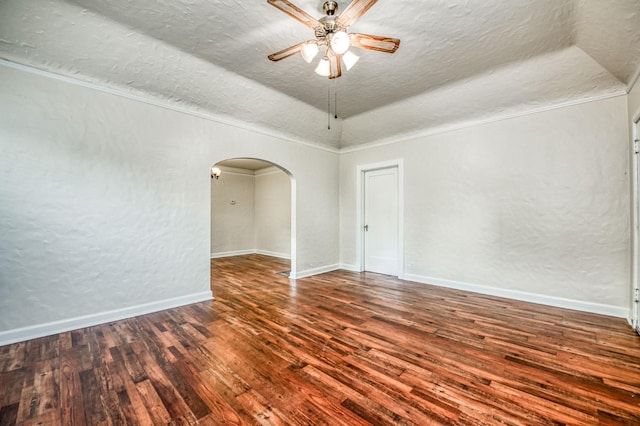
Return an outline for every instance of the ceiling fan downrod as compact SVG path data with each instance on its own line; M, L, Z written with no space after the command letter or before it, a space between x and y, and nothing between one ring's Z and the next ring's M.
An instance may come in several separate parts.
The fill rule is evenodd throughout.
M323 9L324 13L328 16L334 16L338 8L338 5L336 1L325 1L323 5Z

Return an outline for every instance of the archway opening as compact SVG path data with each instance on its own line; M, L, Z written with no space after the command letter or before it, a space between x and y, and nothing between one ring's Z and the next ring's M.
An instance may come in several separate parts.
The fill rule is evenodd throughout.
M255 254L274 257L282 261L283 269L277 273L291 278L295 277L296 228L295 213L295 180L290 172L277 164L266 160L253 158L233 158L215 163L211 169L218 168L212 173L211 186L211 226L210 230L211 258L217 258Z

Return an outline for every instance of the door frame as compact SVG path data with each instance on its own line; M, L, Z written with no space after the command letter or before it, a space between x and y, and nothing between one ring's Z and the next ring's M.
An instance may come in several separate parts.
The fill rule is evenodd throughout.
M398 200L398 242L397 253L398 265L397 276L400 280L404 278L404 159L396 159L387 161L357 166L356 186L356 262L357 260L356 268L359 272L363 272L365 263L364 258L365 253L364 248L364 201L365 193L364 176L366 172L390 168L397 168L398 186L397 190Z
M640 187L640 160L639 158L640 154L636 153L636 145L640 148L640 116L640 111L635 116L631 123L631 169L632 183L631 187L632 213L632 231L631 288L631 301L629 322L639 335L640 334L639 313L639 309L637 300L639 296L640 265L640 193L639 195Z

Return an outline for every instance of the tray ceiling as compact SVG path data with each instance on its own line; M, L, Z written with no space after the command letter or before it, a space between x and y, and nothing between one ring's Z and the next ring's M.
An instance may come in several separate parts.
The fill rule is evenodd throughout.
M207 113L218 114L287 135L294 139L334 148L353 146L413 131L546 106L623 93L634 78L640 64L640 0L492 0L378 1L349 31L401 38L400 49L393 55L351 48L362 57L355 67L333 82L314 73L315 63L307 64L297 55L273 64L266 55L313 37L311 30L263 1L217 0L202 1L58 0L4 0L0 2L0 56L9 61L127 91L146 94ZM313 16L322 17L322 1L298 0L293 2ZM338 120L333 120L331 131L327 129L327 104L334 103L336 91ZM338 2L343 10L348 2Z

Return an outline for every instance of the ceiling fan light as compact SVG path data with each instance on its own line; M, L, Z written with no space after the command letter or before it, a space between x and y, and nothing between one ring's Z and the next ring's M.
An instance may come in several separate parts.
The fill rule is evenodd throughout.
M350 44L350 40L348 34L344 31L338 31L332 35L330 42L331 48L335 53L340 55L345 53L349 48Z
M350 70L356 63L359 60L359 56L349 51L347 51L342 57L343 60L345 64L347 70Z
M327 77L329 76L330 72L330 65L327 55L320 60L320 61L318 65L315 70L316 73L322 76Z
M214 165L211 169L211 177L217 179L219 178L221 174L221 170L219 167L215 166Z
M301 54L305 62L310 63L314 58L317 54L319 49L317 43L314 41L310 41L306 43L305 43L302 48L301 50Z

